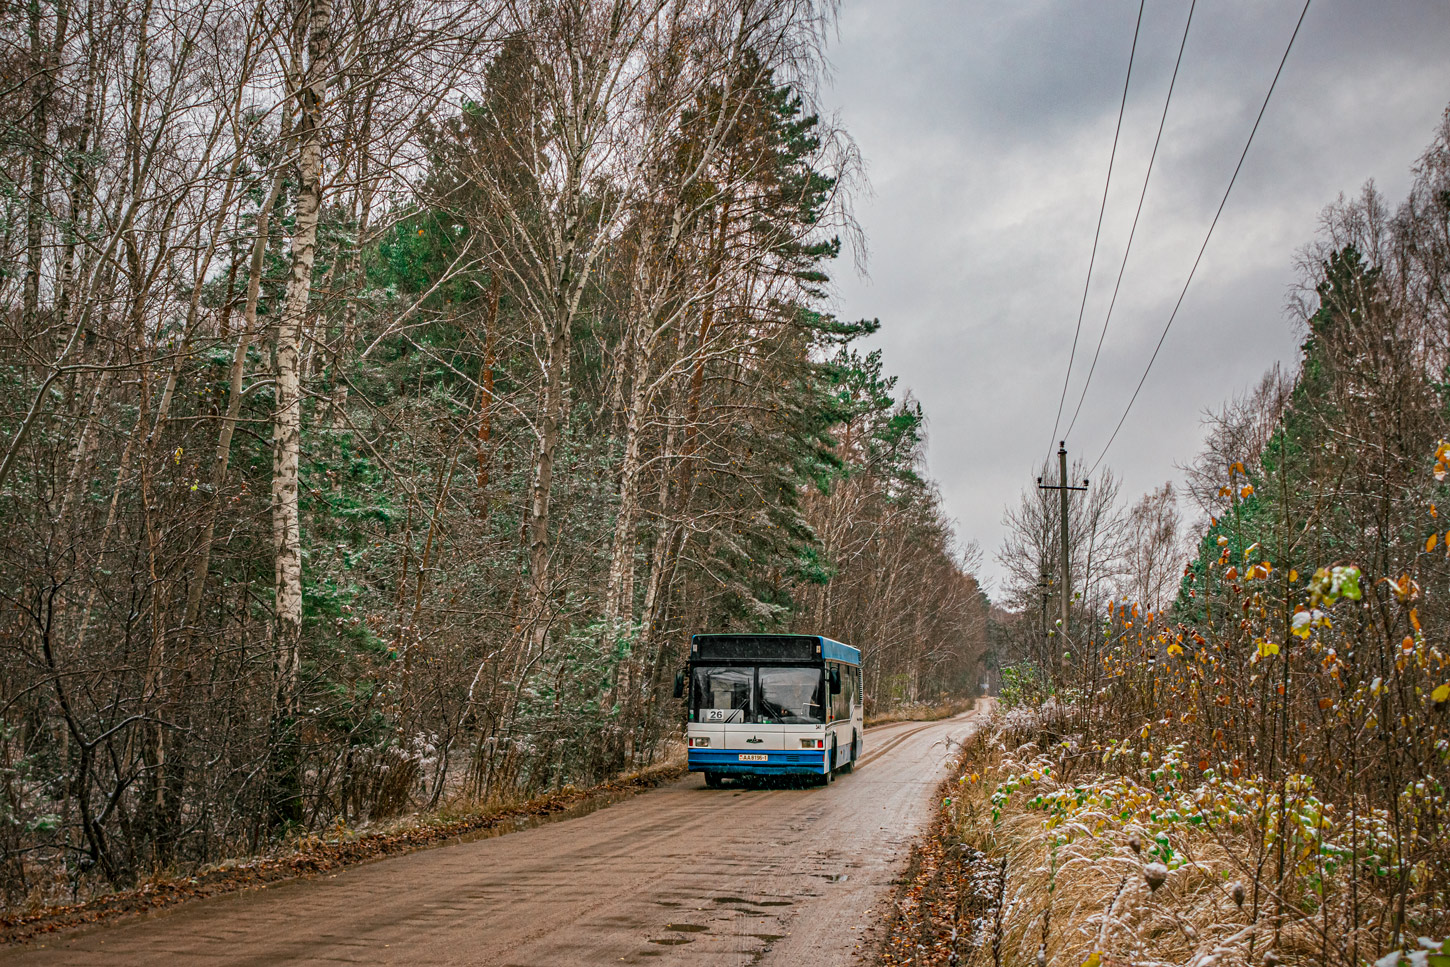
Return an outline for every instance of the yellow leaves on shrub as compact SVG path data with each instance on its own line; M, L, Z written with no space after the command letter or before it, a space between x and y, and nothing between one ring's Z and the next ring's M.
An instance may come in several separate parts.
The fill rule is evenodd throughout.
M1243 561L1247 561L1259 550L1261 546L1259 542L1255 542L1244 550L1242 558Z
M1223 579L1230 581L1237 579L1238 575L1237 568L1231 566L1224 572Z
M1254 487L1250 484L1246 484L1240 491L1240 498L1246 498L1250 496L1255 492Z
M1184 654L1184 650L1181 645L1175 642L1176 643L1169 644L1167 648L1167 654L1180 656Z
M1254 641L1257 647L1257 653L1253 661L1256 662L1280 653L1280 646L1276 643L1266 639L1259 638Z
M1101 967L1102 961L1100 952L1094 951L1083 963L1080 967Z
M1450 463L1450 444L1445 441L1440 441L1435 452L1434 476L1437 481L1443 481L1447 474L1447 463Z
M1218 496L1229 497L1232 492L1228 486L1221 486L1218 492Z
M1232 468L1232 470L1242 475L1248 476L1247 475L1243 462L1235 462Z
M1400 578L1396 580L1386 578L1380 579L1385 583L1389 584L1396 597L1402 603L1406 603L1419 597L1420 587L1408 574L1402 574Z
M1434 689L1431 696L1433 701L1437 703L1443 703L1450 699L1450 683L1444 683Z
M1439 537L1438 533L1431 533L1427 539L1425 544L1424 551L1428 553L1434 550L1438 543Z

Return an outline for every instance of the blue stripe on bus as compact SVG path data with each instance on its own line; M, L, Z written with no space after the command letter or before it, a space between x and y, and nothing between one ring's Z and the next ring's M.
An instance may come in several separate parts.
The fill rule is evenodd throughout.
M824 772L826 754L823 750L779 751L757 753L746 750L723 750L689 749L688 754L688 770L693 771L713 771L743 773L758 772L771 774L788 773L820 774ZM740 754L767 755L766 761L740 761Z

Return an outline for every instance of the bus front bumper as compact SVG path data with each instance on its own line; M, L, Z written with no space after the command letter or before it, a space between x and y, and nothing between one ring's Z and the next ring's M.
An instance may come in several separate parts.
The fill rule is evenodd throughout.
M825 772L826 754L823 750L752 752L736 750L689 749L688 754L688 770L694 772L710 772L739 775L820 775ZM764 760L741 760L742 755L763 756Z

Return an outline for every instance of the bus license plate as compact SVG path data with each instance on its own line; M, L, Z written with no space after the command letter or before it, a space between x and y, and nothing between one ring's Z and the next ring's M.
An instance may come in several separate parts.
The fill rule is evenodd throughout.
M769 759L768 755L762 754L754 754L742 753L738 755L738 761L759 762L765 762Z

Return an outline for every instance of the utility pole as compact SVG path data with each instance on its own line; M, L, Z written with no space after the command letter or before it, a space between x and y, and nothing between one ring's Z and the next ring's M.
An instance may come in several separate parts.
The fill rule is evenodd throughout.
M1058 490L1060 495L1060 524L1061 528L1060 549L1060 602L1061 610L1058 652L1059 664L1061 661L1061 642L1066 636L1068 627L1071 586L1069 570L1070 562L1069 537L1068 491L1087 491L1089 482L1085 477L1082 486L1070 486L1067 477L1067 453L1064 440L1059 443L1059 483L1055 485L1044 484L1041 477L1037 478L1040 490Z
M1051 633L1048 625L1047 614L1051 583L1050 575L1045 568L1041 573L1037 589L1040 595L1041 611L1040 627L1042 636L1042 660L1046 663L1051 660L1052 650Z

